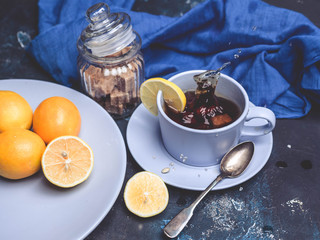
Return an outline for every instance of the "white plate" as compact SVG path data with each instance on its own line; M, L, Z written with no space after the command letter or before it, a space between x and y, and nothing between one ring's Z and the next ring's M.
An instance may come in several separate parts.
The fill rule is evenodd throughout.
M82 124L79 136L91 146L94 153L94 166L91 174L87 180L74 188L62 189L50 184L44 177L41 171L35 175L25 179L14 181L0 177L0 239L57 239L61 240L82 239L88 235L103 219L112 207L118 196L123 183L126 167L126 151L124 142L119 129L114 121L107 112L90 98L72 89L56 84L40 81L23 79L19 80L0 80L0 90L12 90L23 96L29 103L34 110L42 100L52 96L64 96L73 102L79 110L82 118Z
M149 113L143 105L141 104L135 111L131 117L127 129L127 140L130 151L136 161L143 169L156 173L168 184L180 188L191 190L204 190L215 178L219 173L219 167L218 165L207 167L195 167L184 164L176 160L166 151L161 138L160 127L158 122L158 118ZM249 140L254 142L255 146L255 152L252 160L245 172L237 178L233 179L226 179L219 183L217 185L213 190L225 189L242 183L251 178L261 170L268 160L271 153L273 143L272 132L264 136L244 139L239 141ZM160 172L165 168L170 168L169 173L164 174ZM258 123L256 122L250 121L250 126Z

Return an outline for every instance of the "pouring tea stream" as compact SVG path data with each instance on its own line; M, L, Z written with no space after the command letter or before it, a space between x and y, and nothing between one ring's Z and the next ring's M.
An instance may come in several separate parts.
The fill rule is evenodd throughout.
M242 174L249 164L253 156L254 152L254 146L253 142L247 141L239 144L233 148L225 154L221 161L220 168L220 174L216 178L199 196L189 207L185 208L170 221L164 228L164 232L168 237L173 238L177 236L183 229L191 218L196 207L200 202L210 191L214 187L222 180L225 178L235 178Z

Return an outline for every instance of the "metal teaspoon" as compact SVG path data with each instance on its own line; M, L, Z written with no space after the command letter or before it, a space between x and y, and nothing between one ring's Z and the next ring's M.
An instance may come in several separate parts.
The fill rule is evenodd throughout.
M170 238L175 238L180 233L191 218L193 214L194 209L213 187L223 179L226 178L234 178L239 176L246 168L249 164L252 158L254 151L254 146L253 142L247 141L239 144L230 150L222 159L220 165L220 173L217 177L199 196L190 206L184 209L171 220L163 229L165 234Z

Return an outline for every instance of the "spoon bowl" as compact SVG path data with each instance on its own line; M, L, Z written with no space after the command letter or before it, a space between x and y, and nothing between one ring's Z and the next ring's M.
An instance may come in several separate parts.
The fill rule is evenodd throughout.
M241 174L242 174L249 164L252 158L254 151L254 146L253 142L244 142L240 144L233 148L227 153L225 155L222 159L220 165L220 170L221 174L225 174L225 177L233 178L237 177Z
M175 238L181 232L192 216L195 208L199 203L211 190L218 183L225 178L233 178L237 177L242 174L249 164L253 156L254 152L254 146L253 142L247 141L239 144L226 153L222 159L220 165L220 173L217 177L199 196L189 207L185 208L178 214L167 224L163 230L165 234L170 238Z

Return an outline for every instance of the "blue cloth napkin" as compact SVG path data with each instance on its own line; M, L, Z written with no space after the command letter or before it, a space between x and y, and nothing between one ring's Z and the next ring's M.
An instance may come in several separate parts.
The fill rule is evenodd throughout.
M309 97L313 96L316 100L320 101L320 30L301 14L269 5L259 0L209 0L198 5L183 16L175 18L131 11L134 0L105 0L112 12L126 12L131 16L133 27L140 34L143 43L142 48L145 60L145 70L146 78L157 76L167 78L182 71L198 69L216 69L228 61L232 61L232 65L223 71L241 83L248 93L250 99L254 104L267 107L274 111L278 118L294 118L301 117L307 114L311 107ZM59 83L73 87L79 84L79 78L76 65L77 54L76 41L81 32L88 24L85 19L85 11L99 0L39 0L39 34L31 43L28 50L46 71L50 73Z

